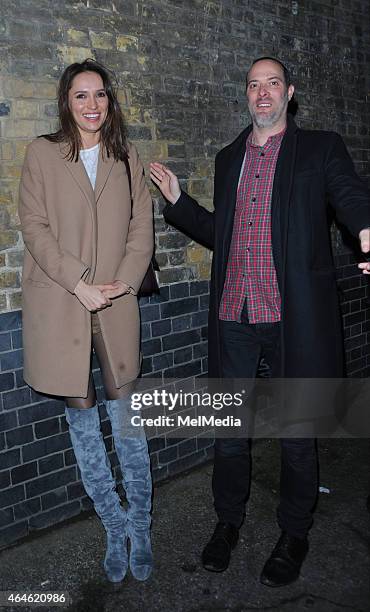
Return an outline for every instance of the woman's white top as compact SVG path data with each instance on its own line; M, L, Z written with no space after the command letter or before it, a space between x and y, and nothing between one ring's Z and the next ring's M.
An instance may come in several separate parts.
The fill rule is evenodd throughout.
M97 168L99 153L99 143L92 148L86 149L81 149L79 153L90 181L94 190L96 180Z

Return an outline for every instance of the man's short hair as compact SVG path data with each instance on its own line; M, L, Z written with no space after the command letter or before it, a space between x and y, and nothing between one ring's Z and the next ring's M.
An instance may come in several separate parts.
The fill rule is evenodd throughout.
M283 71L284 75L285 83L287 87L292 84L292 81L290 72L286 66L278 59L274 57L270 56L261 56L253 61L248 71L247 76L247 83L248 81L248 75L252 66L258 62L263 60L267 60L272 61L280 65Z

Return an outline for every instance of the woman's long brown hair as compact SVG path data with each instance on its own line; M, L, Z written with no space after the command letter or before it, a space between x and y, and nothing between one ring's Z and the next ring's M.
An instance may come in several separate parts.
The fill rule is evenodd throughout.
M89 58L80 63L76 62L68 66L64 71L59 81L58 92L59 128L55 133L42 136L52 142L66 143L70 146L67 155L69 161L75 160L77 163L82 143L80 134L69 107L69 92L74 78L79 74L85 72L94 72L100 75L108 100L108 110L106 119L100 131L101 140L103 151L108 157L113 156L116 161L128 159L127 132L125 122L109 72L105 67L95 60Z

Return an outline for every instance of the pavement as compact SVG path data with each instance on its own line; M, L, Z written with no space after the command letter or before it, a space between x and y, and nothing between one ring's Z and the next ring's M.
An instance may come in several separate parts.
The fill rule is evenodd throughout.
M308 611L317 612L370 611L370 514L365 505L370 489L369 453L370 440L334 439L319 441L321 467L319 483L330 492L320 494L313 527L310 533L310 552L303 566L300 578L293 585L273 589L259 584L259 574L279 535L275 519L275 509L278 499L279 446L276 440L260 440L253 448L254 461L252 489L246 519L241 530L239 543L233 554L229 569L221 574L206 572L200 564L200 552L212 532L215 520L210 489L212 468L210 462L155 487L152 540L156 566L149 581L141 583L128 574L118 590L113 590L105 580L101 562L104 552L105 534L96 516L90 513L43 532L2 552L0 556L0 586L2 590L68 592L71 601L58 609L76 612L143 612L242 612L251 610L287 612ZM46 607L2 607L1 610L59 610L47 603Z

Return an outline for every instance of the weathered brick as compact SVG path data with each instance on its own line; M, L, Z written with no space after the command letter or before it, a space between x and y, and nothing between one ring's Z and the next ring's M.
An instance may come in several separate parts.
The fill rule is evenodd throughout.
M35 435L37 439L57 434L60 430L60 423L59 418L55 417L56 418L46 420L35 424L34 429L35 427Z
M189 283L176 283L170 286L170 293L171 299L175 299L187 297L189 296Z
M13 508L8 508L6 509L0 509L0 527L4 527L14 522L14 512Z
M24 427L19 427L15 429L10 430L6 432L6 437L7 447L11 448L14 446L21 446L30 442L34 440L33 426L29 425ZM9 417L12 413L9 413ZM14 417L16 416L14 413Z
M12 346L13 349L18 349L23 347L22 331L21 330L18 330L11 332Z
M5 271L1 271L0 274L0 287L4 289L7 288L12 288L19 287L20 285L20 277L19 272L18 272L11 270L7 270Z
M12 467L20 464L21 460L20 459L20 450L18 449L11 449L13 450L6 451L1 453L0 458L1 456L1 468L4 469Z
M33 443L27 444L22 447L22 453L23 461L25 462L40 458L57 452L69 448L71 444L69 433L64 433L48 437Z
M25 464L11 470L11 476L12 484L15 485L37 477L38 473L37 462L30 462L32 463Z
M160 336L168 334L171 332L171 320L169 319L165 319L165 320L154 322L151 325L152 333L152 337Z
M25 484L27 498L32 498L54 489L62 486L75 480L76 476L76 472L74 467L69 467L51 474L45 475Z
M208 293L209 289L209 282L207 281L194 281L190 283L190 294L191 296L195 295L199 295Z
M4 413L0 413L0 431L5 431L10 430L16 427L17 427L17 416L15 412L14 410L14 412Z
M11 506L18 502L19 502L25 499L25 493L23 484L22 485L14 486L8 489L2 490L0 493L0 508Z
M176 300L165 303L160 306L161 313L161 317L164 318L182 315L188 313L196 312L199 307L199 300L196 296L192 298L185 298L180 300Z
M194 327L198 327L202 326L207 325L208 321L208 311L200 311L193 314L192 315L192 326Z
M157 355L153 356L153 370L155 371L159 371L167 368L173 365L173 353L169 352L170 353L164 353Z
M9 102L0 102L0 117L2 117L10 115L10 112L11 106Z
M63 453L58 453L45 458L39 459L38 464L39 473L40 475L58 470L64 468L64 458Z
M91 44L93 48L102 49L112 49L114 46L114 37L112 33L108 32L98 32L90 31L90 36Z
M77 498L86 497L86 493L84 489L83 485L81 481L78 481L67 486L67 492L68 500L71 500Z
M178 456L178 446L174 445L159 451L158 458L159 464L165 464L175 460Z
M150 355L161 352L162 348L161 340L157 338L155 339L149 340L142 343L141 348L142 352L144 356Z
M152 357L144 357L142 361L141 372L143 375L151 373L153 370Z
M29 388L25 387L24 388L13 390L15 391L9 391L3 394L3 406L5 410L12 409L21 406L26 405L30 403L30 392Z
M73 28L69 28L66 32L67 43L73 46L89 46L89 41L90 43L88 32L82 30L78 30Z
M163 337L163 346L164 350L168 350L185 346L196 343L200 341L200 336L198 330L184 331L186 332L175 333L169 336Z
M75 501L42 513L36 515L31 517L29 521L29 526L30 530L37 529L41 529L58 523L74 516L80 513L80 503Z
M166 442L164 437L154 437L156 438L151 438L148 442L149 453L152 454L157 451L163 449L165 446Z
M151 305L146 305L141 308L141 319L143 322L154 321L158 320L160 317L160 312L159 305L153 305L155 304Z
M13 372L8 372L0 374L0 392L7 391L13 389L15 383L14 376Z
M14 350L0 354L0 360L1 370L3 371L16 369L21 367L23 363L23 350Z
M38 102L33 100L28 99L22 100L16 100L12 106L12 116L17 119L37 119L39 115L39 107Z
M18 240L18 234L16 231L12 230L4 230L0 231L0 250L9 248L13 247L17 244Z
M68 65L76 62L80 62L84 61L88 57L92 57L93 53L86 48L82 46L74 46L58 45L57 52L60 57L65 65Z
M172 326L173 332L183 331L191 328L191 315L182 315L184 316L177 317L172 319Z
M168 369L163 372L164 378L175 378L182 379L189 378L192 376L196 376L202 373L201 360L193 361L192 362L176 366Z
M35 498L19 503L14 506L14 510L15 520L20 520L28 517L38 513L41 509L41 505L40 498Z
M18 410L18 417L20 425L23 425L34 422L51 417L65 413L64 412L64 406L62 402L53 400L49 401L45 401L45 402L24 408Z
M193 351L192 347L188 347L180 349L174 351L174 365L178 364L191 361L193 356Z
M138 38L134 36L129 36L119 35L116 39L116 45L117 49L121 51L125 51L130 48L138 49Z
M61 487L51 492L41 496L41 500L42 510L46 510L53 507L61 505L67 501L67 492L66 487Z
M183 457L190 454L194 454L196 452L197 448L197 443L195 438L191 438L191 439L184 440L184 441L180 443L178 447L179 449L179 457Z

